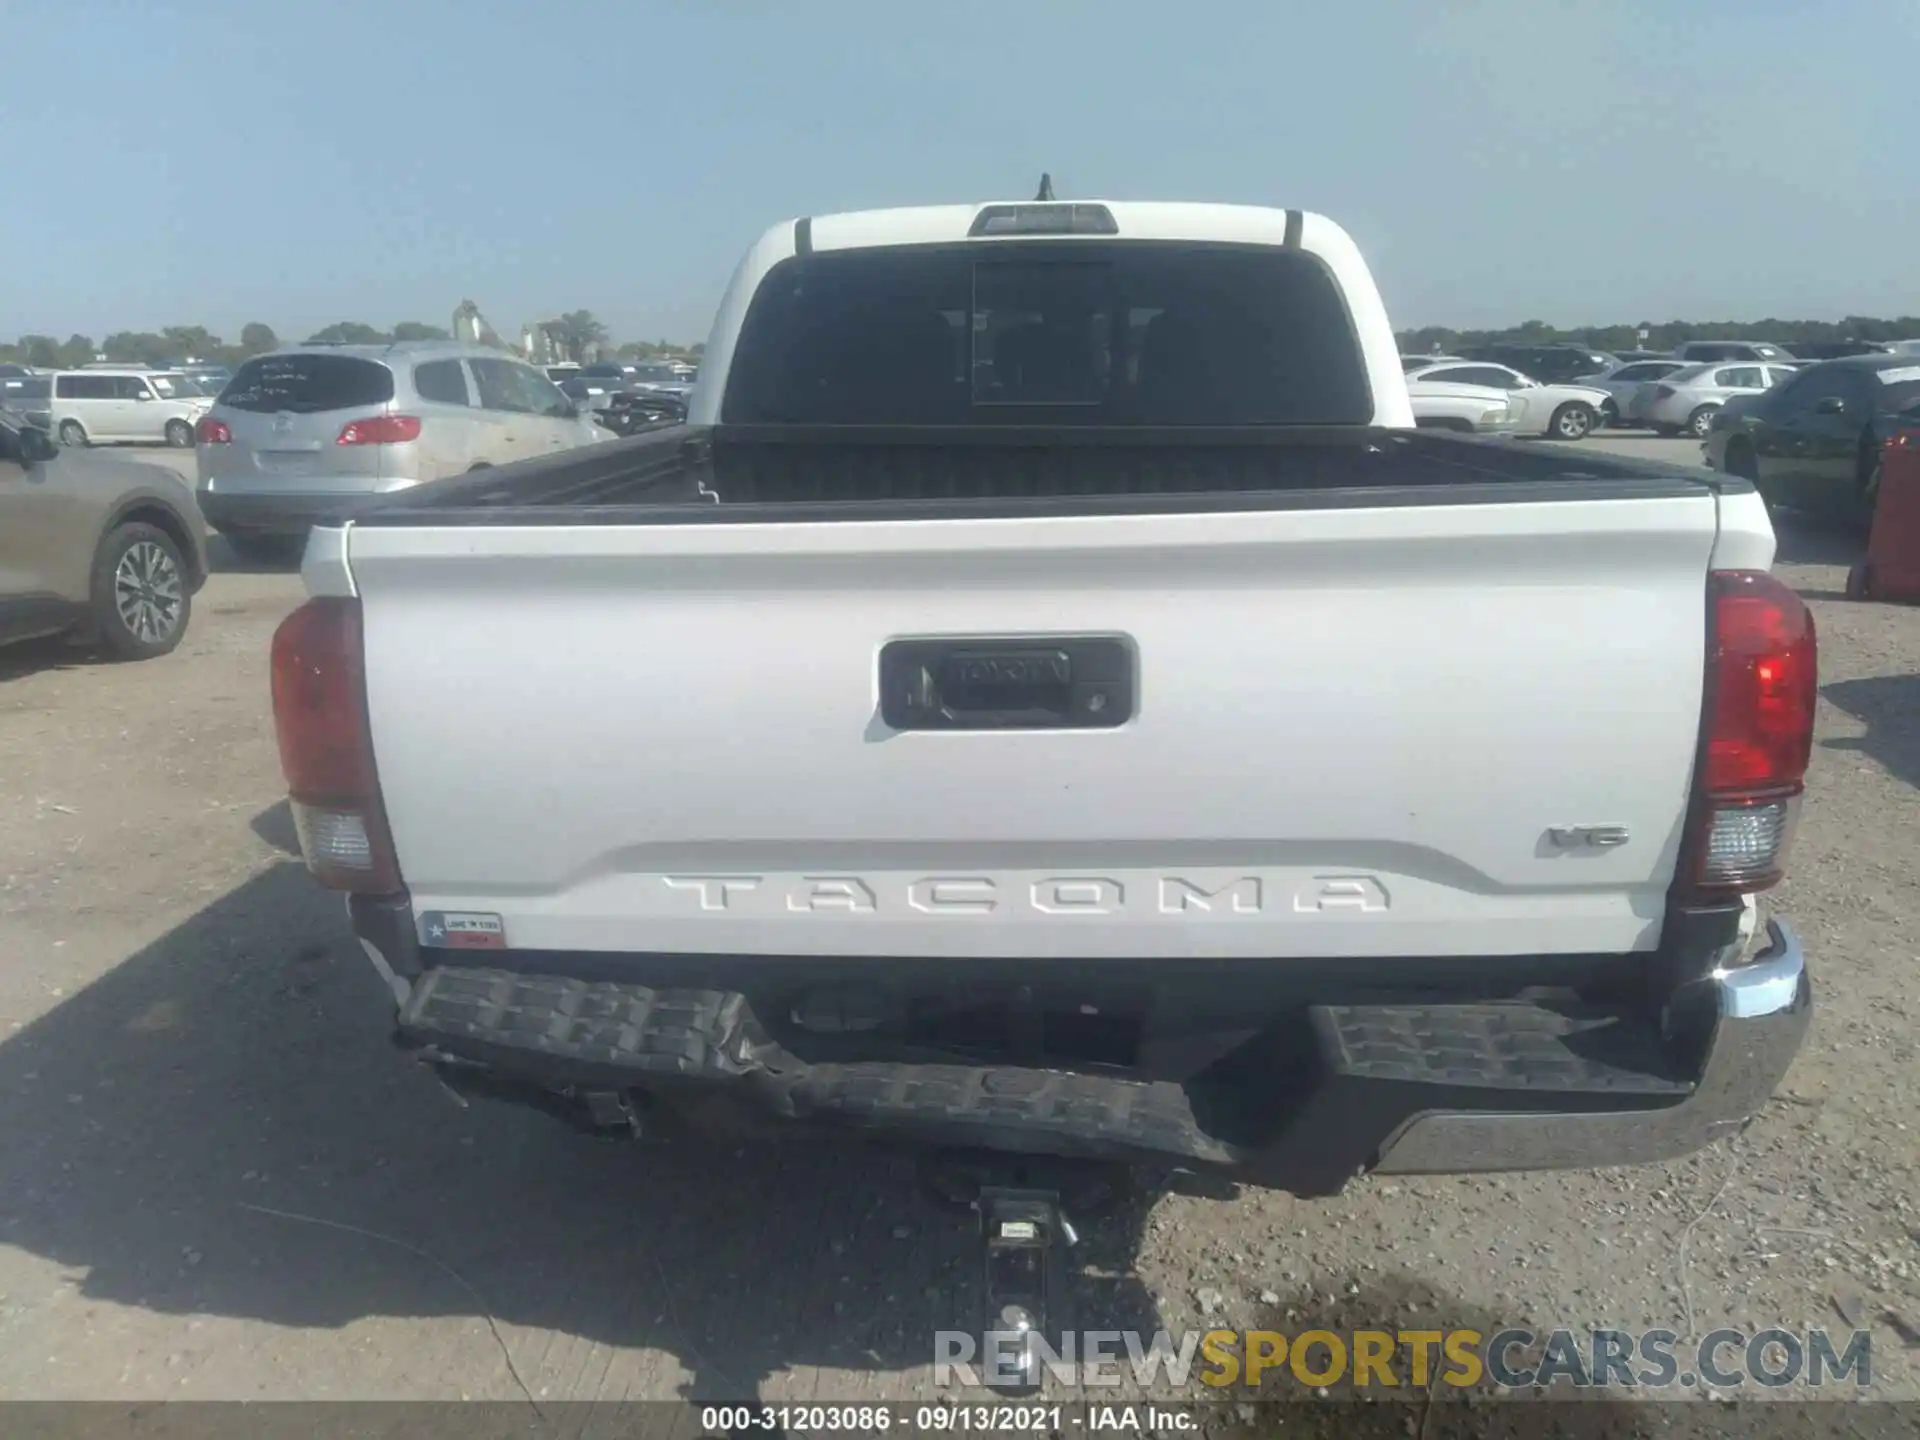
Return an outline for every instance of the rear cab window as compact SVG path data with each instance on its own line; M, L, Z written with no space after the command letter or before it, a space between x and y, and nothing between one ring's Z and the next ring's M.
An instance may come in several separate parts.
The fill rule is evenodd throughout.
M395 391L393 374L382 363L354 356L304 352L256 357L243 363L220 396L221 407L257 413L313 413L380 406L392 401Z
M1272 247L1161 242L1012 241L822 252L782 261L761 281L743 323L721 410L724 424L1367 425L1374 414L1362 349L1337 284L1315 255Z

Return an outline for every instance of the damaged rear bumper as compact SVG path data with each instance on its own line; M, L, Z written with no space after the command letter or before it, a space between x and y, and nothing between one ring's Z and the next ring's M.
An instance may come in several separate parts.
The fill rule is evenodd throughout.
M1682 1156L1736 1131L1764 1106L1786 1075L1812 1017L1811 987L1799 936L1784 922L1772 921L1764 948L1748 965L1715 971L1708 977L1713 1019L1701 1073L1680 1103L1645 1111L1538 1114L1487 1112L1434 1112L1413 1117L1383 1145L1377 1169L1384 1173L1455 1173L1467 1171L1577 1168L1652 1162Z
M946 1146L1114 1159L1193 1170L1306 1195L1333 1193L1359 1172L1436 1173L1589 1167L1672 1159L1735 1130L1761 1108L1784 1076L1810 1020L1811 994L1802 947L1787 925L1770 922L1760 952L1739 967L1708 966L1691 976L1646 1024L1619 1010L1523 1000L1304 1004L1218 1060L1177 1079L1111 1069L874 1060L847 1053L803 1059L741 990L502 969L507 953L421 953L398 964L358 927L399 1001L396 1038L455 1080L553 1108L627 1095L724 1094L767 1116Z

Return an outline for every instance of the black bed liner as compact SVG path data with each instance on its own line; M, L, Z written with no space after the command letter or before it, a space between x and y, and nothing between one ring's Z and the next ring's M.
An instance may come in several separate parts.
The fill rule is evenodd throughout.
M1705 471L1595 452L1580 453L1432 431L1345 427L1184 428L978 425L946 427L673 425L620 441L468 474L372 499L349 517L358 525L399 526L747 523L1172 513L1670 497L1748 491L1748 482Z

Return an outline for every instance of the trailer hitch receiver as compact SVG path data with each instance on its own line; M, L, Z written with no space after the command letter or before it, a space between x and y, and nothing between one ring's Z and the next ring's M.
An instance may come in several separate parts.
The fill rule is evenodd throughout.
M1079 1238L1061 1209L1055 1191L983 1188L977 1201L984 1249L983 1379L990 1388L1010 1394L1032 1394L1042 1387L1044 1348L1058 1355L1063 1348L1066 1290L1062 1252Z

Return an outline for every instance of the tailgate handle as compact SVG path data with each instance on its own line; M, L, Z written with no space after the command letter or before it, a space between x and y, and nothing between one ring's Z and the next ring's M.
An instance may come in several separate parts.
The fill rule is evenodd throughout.
M881 718L895 730L1115 728L1130 718L1133 702L1133 651L1126 641L1112 637L1023 637L1003 639L900 640L884 645L880 657Z

